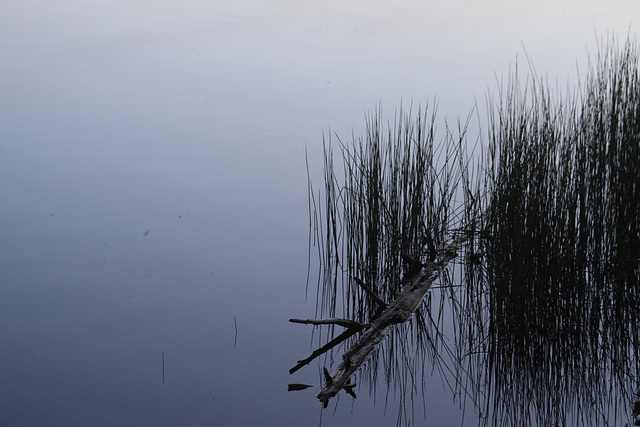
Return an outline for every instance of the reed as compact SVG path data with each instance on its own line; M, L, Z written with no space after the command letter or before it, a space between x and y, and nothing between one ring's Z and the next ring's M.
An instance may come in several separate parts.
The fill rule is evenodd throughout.
M540 79L530 79L523 90L515 78L510 82L501 101L492 112L488 140L492 152L486 214L479 238L484 256L483 273L466 280L482 290L465 303L476 329L468 333L469 353L482 355L471 363L484 365L485 370L477 375L476 382L489 384L484 391L483 412L492 414L495 426L505 423L548 425L574 423L599 425L614 422L627 411L638 383L639 339L638 331L640 214L640 79L637 48L630 41L619 51L609 45L599 53L596 66L580 92L561 97ZM477 336L482 337L482 345L477 346Z
M381 305L375 296L387 303L395 299L419 262L429 262L457 235L465 238L454 267L448 269L408 323L396 325L358 376L375 393L380 373L385 381L387 398L394 394L400 398L399 422L413 419L425 394L421 379L437 371L461 403L471 401L483 424L503 425L612 424L631 414L640 372L640 142L640 79L637 44L629 40L620 48L610 39L598 54L585 81L578 88L562 93L534 74L522 83L516 72L499 91L497 101L489 97L488 130L476 138L480 147L469 152L468 130L473 114L455 128L437 129L436 109L398 110L394 123L384 123L381 108L367 117L365 135L347 144L338 139L341 164L335 165L332 137L324 139L324 187L320 193L310 188L310 242L317 248L320 265L316 316L342 316L365 326L379 314ZM331 325L326 337L335 336Z
M367 117L365 137L356 138L350 143L338 142L342 163L334 166L333 140L329 137L324 140L324 191L316 197L310 185L311 229L322 267L319 281L317 314L334 318L337 314L362 324L367 324L381 312L380 299L387 303L394 300L418 267L414 261L432 261L460 226L463 202L455 199L461 192L457 185L461 181L460 152L469 121L458 124L457 128L439 132L436 126L436 109L427 106L415 112L398 109L394 123L384 123L380 109ZM388 392L393 389L399 395L418 392L413 389L414 379L426 371L420 362L429 357L436 361L435 369L449 370L439 365L439 350L442 346L441 319L430 318L432 304L444 306L446 290L437 301L428 296L418 310L419 314L407 324L394 327L385 341L372 355L359 380L375 392L379 373L384 377ZM445 272L441 284L450 285L449 273ZM327 340L333 340L333 330L330 326ZM400 357L408 352L416 353L408 357ZM405 344L416 341L418 346Z

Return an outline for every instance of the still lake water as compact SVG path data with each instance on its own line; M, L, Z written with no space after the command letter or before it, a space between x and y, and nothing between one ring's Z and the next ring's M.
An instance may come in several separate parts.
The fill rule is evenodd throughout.
M441 117L464 117L477 99L480 105L517 59L524 63L525 49L539 71L563 84L587 70L586 49L595 55L598 37L635 35L640 17L640 2L532 2L520 6L512 2L364 1L337 2L255 1L58 1L4 0L0 13L0 168L2 211L0 219L0 330L3 343L0 353L0 425L291 425L347 425L395 425L398 406L360 391L356 402L346 395L324 412L314 396L318 389L288 394L287 382L320 384L318 367L313 364L290 376L287 370L310 352L310 327L287 323L288 317L314 317L314 282L306 299L308 232L306 150L315 182L321 183L322 134L333 130L346 139L362 133L365 113L380 103L390 119L399 103L425 104L437 97ZM428 425L476 424L473 411L462 412L436 375L427 400Z

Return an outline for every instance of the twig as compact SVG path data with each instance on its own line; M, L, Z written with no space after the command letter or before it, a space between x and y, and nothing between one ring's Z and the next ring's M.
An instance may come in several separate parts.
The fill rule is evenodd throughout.
M298 391L303 390L314 386L312 385L297 383L290 383L292 384L288 384L288 391Z
M289 370L289 373L292 374L304 366L309 364L312 360L328 351L337 345L349 338L353 335L359 331L352 328L348 329L328 343L313 352L308 358L298 361L298 364Z
M234 319L235 333L234 344L234 348L236 348L237 342L238 331L237 326L236 316L234 314Z
M325 324L333 324L345 327L349 329L355 329L358 331L368 326L348 319L340 319L336 318L328 319L297 319L293 318L288 320L293 323L306 324L320 325Z
M363 281L357 277L353 277L354 280L364 289L367 294L371 296L376 303L383 309L384 309L388 306L387 305L369 286Z

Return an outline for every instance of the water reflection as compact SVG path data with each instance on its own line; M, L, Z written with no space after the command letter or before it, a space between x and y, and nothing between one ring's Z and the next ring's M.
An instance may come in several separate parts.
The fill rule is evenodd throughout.
M487 425L609 425L636 421L639 412L640 336L640 206L640 78L637 47L628 42L623 48L603 47L596 66L579 92L565 95L553 93L535 76L523 87L516 76L507 84L489 117L489 130L481 157L468 155L467 123L448 128L439 140L434 117L420 111L413 122L400 113L393 126L385 127L377 114L371 116L365 138L340 146L344 164L335 167L330 144L325 149L325 183L321 198L310 188L315 236L322 267L318 290L318 317L333 318L316 324L329 324L320 334L330 343L299 363L305 364L324 353L324 385L317 397L326 404L341 388L354 397L352 374L374 394L382 376L386 385L385 403L392 394L400 401L398 423L413 423L419 414L427 418L425 378L437 372L463 410ZM421 285L425 294L437 277L433 287L408 320L390 312L405 295ZM367 347L366 360L354 362ZM336 338L336 325L347 329ZM339 312L356 326L335 317Z

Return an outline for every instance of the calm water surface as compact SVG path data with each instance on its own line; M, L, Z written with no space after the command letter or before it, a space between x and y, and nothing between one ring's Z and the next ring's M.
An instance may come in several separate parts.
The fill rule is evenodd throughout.
M384 392L374 400L362 389L356 402L346 395L323 412L313 389L293 394L286 391L287 382L320 383L318 367L313 364L290 377L287 370L310 351L310 328L287 323L288 317L314 317L314 282L306 298L308 216L305 153L307 149L313 178L321 183L322 132L335 132L347 139L362 132L364 114L381 103L390 118L399 103L428 103L437 95L441 117L464 116L526 50L537 66L562 84L586 68L586 48L598 45L595 35L635 33L640 6L638 1L594 2L556 1L518 7L511 2L374 1L366 2L216 1L155 2L7 0L0 14L0 169L2 212L0 223L0 333L4 342L0 350L0 423L7 425L319 425L371 425L395 425L397 406L392 396L385 410ZM475 424L473 410L464 415L436 375L426 405L428 425Z

